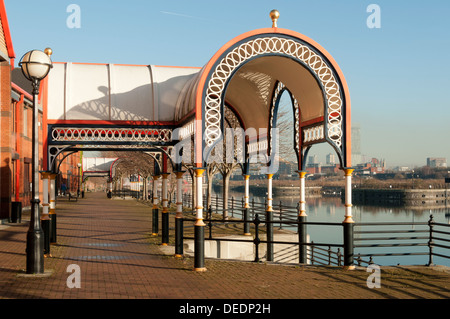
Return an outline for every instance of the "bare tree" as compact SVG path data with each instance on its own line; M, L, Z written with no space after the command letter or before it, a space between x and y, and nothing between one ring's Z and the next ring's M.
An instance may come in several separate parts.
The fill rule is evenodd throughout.
M294 147L294 121L292 109L292 105L286 101L282 100L284 103L279 106L277 114L276 128L278 129L278 149L280 157L281 157L290 162L296 162L297 159Z
M117 157L118 159L115 165L115 173L113 177L113 181L117 183L120 177L120 181L126 176L130 176L134 175L142 177L144 181L143 186L144 184L143 192L145 200L147 197L146 195L148 191L147 186L147 181L154 171L154 160L147 154L143 152L129 151L122 151L118 152L110 151L102 154L103 156L112 157Z
M217 169L222 174L223 186L223 219L229 219L228 210L229 186L230 179L234 170L240 166L239 159L240 155L244 153L243 144L239 139L244 137L236 134L229 134L229 132L235 132L236 129L242 128L238 119L234 113L230 108L226 107L225 110L225 119L224 126L225 130L228 134L223 134L222 151L222 160L220 163L216 163ZM232 155L226 153L230 151L226 144L233 146ZM230 143L227 139L232 139L232 143ZM232 129L227 131L227 129Z

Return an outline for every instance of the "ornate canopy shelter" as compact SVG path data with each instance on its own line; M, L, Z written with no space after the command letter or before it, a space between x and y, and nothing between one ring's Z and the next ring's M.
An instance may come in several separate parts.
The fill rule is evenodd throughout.
M320 143L329 143L336 152L347 177L346 222L351 223L351 199L349 189L351 183L350 98L348 87L342 72L333 57L315 41L297 32L277 27L278 11L271 11L272 27L254 30L238 36L223 45L202 68L191 68L138 65L56 63L43 86L44 108L46 119L47 140L43 143L48 152L47 164L49 170L54 170L54 159L61 152L85 149L116 149L161 152L178 164L182 161L196 169L197 194L196 221L196 270L204 270L202 241L203 235L202 176L213 149L221 142L224 135L225 109L231 109L245 131L243 164L248 168L252 155L265 154L270 159L266 164L271 167L276 151L276 122L281 93L288 92L291 98L294 112L294 123L292 128L300 178L300 194L301 216L305 215L304 165L306 155L311 146ZM268 212L271 211L271 180L273 172L268 169ZM174 166L178 179L182 176L180 166ZM181 200L178 196L178 211L177 218L181 216ZM248 200L248 178L246 178L246 196Z

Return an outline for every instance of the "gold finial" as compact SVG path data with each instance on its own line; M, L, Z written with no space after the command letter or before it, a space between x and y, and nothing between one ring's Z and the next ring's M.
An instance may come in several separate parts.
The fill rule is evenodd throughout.
M45 53L49 56L53 55L52 54L52 49L51 48L47 48L44 50L44 54Z
M274 9L270 13L270 18L271 18L273 22L272 26L273 28L277 28L277 21L280 15L279 11Z

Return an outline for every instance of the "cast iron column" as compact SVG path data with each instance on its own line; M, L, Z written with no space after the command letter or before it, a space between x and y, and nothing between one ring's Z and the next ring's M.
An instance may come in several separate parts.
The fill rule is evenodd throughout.
M157 236L159 227L158 222L159 215L158 202L158 197L157 193L158 189L158 183L159 175L155 175L157 176L153 176L153 202L152 217L153 215L152 224L152 235Z
M48 190L50 174L49 172L41 172L43 183L43 201L42 206L43 206L41 218L41 223L44 235L44 257L51 257L50 248L50 240L51 224L50 226L51 221L49 217L49 188Z
M194 239L194 271L206 271L204 260L204 232L205 224L203 221L203 207L201 206L203 202L203 191L202 184L203 186L202 177L205 170L206 169L200 168L195 169L196 181L196 193L197 197L196 204L196 221L194 225L195 238Z
M182 208L183 210L182 185L182 180L184 172L179 170L176 174L177 179L176 196L176 200L177 200L176 204L177 210L176 208L175 225L175 257L183 257L183 213Z
M353 235L354 229L354 222L352 216L352 173L354 169L346 168L344 169L345 175L345 218L343 222L344 250L344 268L351 270L355 268L353 259L354 259Z
M56 235L57 233L56 226L56 180L57 174L51 173L50 176L50 189L49 193L50 195L49 204L50 204L49 208L50 226L50 243L56 243Z
M245 180L245 184L244 207L244 212L243 210L244 218L244 235L250 236L251 235L250 230L250 223L248 222L249 218L249 212L250 208L249 203L249 181L250 175L244 175Z
M273 213L272 200L273 202L272 193L272 180L273 174L267 174L268 184L268 189L266 214L266 218L267 240L267 261L273 261L273 225L272 221Z
M303 264L307 263L307 248L306 244L307 242L307 228L305 223L307 221L305 193L306 193L305 184L305 176L307 172L301 171L298 172L300 179L300 197L299 206L300 206L298 218L299 223L298 227L299 245L299 263L303 263Z
M169 223L168 202L168 178L170 175L170 173L163 173L162 176L162 245L166 246L169 242Z

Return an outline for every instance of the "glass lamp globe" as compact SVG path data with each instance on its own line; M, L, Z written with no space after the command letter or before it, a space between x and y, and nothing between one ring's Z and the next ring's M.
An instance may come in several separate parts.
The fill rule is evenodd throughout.
M40 81L46 77L52 67L52 62L49 56L45 53L41 51L37 50L33 50L28 52L24 55L19 63L23 73L26 78L31 81L36 80Z

